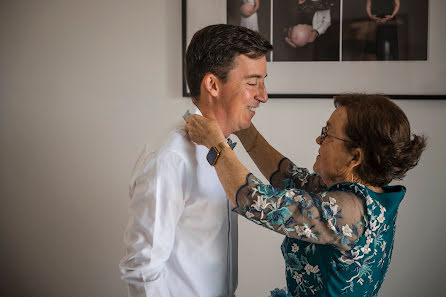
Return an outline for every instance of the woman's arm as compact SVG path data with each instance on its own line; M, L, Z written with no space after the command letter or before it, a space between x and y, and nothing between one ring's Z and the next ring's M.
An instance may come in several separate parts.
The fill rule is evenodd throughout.
M366 10L367 14L369 17L369 18L373 20L373 16L371 12L371 0L367 0L366 5Z
M332 190L316 194L297 189L278 189L264 184L250 173L246 178L245 184L238 190L236 200L237 206L234 210L252 222L282 234L305 241L321 244L332 244L344 250L349 250L354 247L362 234L366 225L364 218L364 203L361 197L363 189L353 184L340 185Z
M294 48L296 48L296 46L291 40L289 37L285 37L285 42Z
M400 8L400 0L394 0L394 5L395 3L394 9L392 13L389 17L389 19L391 19L395 17L395 16L398 12Z
M249 128L235 133L238 137L251 158L264 176L269 181L271 185L277 188L297 188L316 193L327 190L325 184L319 176L315 174L310 174L306 168L301 168L297 166L268 143L262 135L258 131L252 123Z
M307 241L323 244L333 244L347 250L353 247L362 233L364 228L363 216L364 212L364 205L355 193L338 190L331 192L324 192L316 194L297 189L281 189L264 184L249 172L237 158L234 152L226 145L223 149L219 158L214 166L220 181L230 202L234 205L237 212L254 222L282 234ZM188 116L186 129L192 141L204 145L209 148L222 142L225 143L225 139L216 121L196 115ZM265 140L259 140L261 144ZM254 144L258 144L258 139Z
M254 6L254 12L257 12L259 8L259 0L255 0L254 3L255 1Z
M236 132L235 135L238 137L251 158L259 169L266 179L270 180L272 174L278 170L279 162L285 157L268 143L262 135L258 131L252 123L251 126L247 129Z
M210 119L197 115L191 115L187 118L185 128L191 140L197 144L206 146L208 149L221 143L225 143L225 146L221 151L220 155L217 161L214 165L215 169L228 198L233 205L236 205L235 199L237 191L244 182L246 176L249 172L237 158L235 154L226 142L226 140L216 120L214 119Z
M371 8L371 0L367 0L366 5L366 10L367 14L371 20L376 21L374 22L379 22L380 20L380 18L379 18L374 15L372 15Z
M248 171L240 162L233 151L229 147L224 149L215 167L217 174L230 202L235 206L234 210L249 220L257 224L279 233L305 241L321 244L332 244L344 250L349 250L355 246L357 241L364 231L365 223L363 218L364 212L364 205L360 198L353 193L340 191L326 192L315 194L294 188L282 189L264 184Z

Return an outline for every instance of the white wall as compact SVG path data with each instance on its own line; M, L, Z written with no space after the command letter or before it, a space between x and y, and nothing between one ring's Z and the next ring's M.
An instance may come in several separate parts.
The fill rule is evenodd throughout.
M127 181L139 148L146 142L154 146L160 143L172 124L183 113L188 99L181 98L181 1L58 0L2 0L0 6L0 296L18 296L73 297L122 297L126 295L125 287L119 278L118 262L125 252L121 237L127 220ZM403 182L409 189L400 211L393 261L380 296L414 296L443 291L442 275L446 262L442 254L446 236L442 226L446 200L442 192L446 165L445 153L446 101L396 101L406 111L415 131L427 134L430 140L429 146L417 168L410 172ZM333 108L331 100L272 99L258 111L255 123L268 139L298 164L311 167L317 148L314 140ZM284 285L284 267L279 249L282 237L240 219L239 297L266 296L269 289ZM238 154L249 167L254 168L239 147ZM302 81L302 93L306 85Z

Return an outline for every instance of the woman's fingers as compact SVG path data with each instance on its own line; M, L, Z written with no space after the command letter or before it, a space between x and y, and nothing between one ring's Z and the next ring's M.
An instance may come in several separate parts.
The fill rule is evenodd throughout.
M208 147L215 145L222 139L224 140L224 137L218 124L216 120L207 118L197 115L192 115L187 118L186 122L185 129L189 136L192 141L198 144Z

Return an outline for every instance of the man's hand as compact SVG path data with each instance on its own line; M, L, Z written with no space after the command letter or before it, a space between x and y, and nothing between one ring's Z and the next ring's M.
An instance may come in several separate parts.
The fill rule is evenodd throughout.
M203 117L199 115L192 115L187 118L186 122L185 129L189 136L192 141L200 145L203 145L209 148L218 144L226 140L220 127L215 119L210 119Z
M310 36L308 40L310 43L314 42L319 35L319 32L317 30L313 29Z

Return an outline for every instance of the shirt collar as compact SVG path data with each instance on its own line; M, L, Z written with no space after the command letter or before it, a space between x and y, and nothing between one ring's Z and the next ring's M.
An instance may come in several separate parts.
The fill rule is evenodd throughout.
M192 111L191 114L196 114L202 116L203 116L201 112L198 107L194 104L193 105L190 110ZM238 142L233 142L231 138L229 137L226 139L228 144L231 148L232 149L234 149L237 143Z

